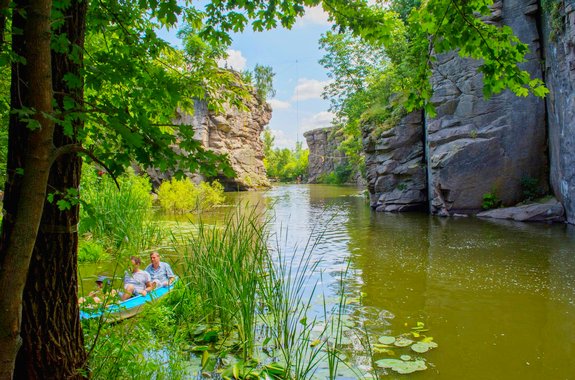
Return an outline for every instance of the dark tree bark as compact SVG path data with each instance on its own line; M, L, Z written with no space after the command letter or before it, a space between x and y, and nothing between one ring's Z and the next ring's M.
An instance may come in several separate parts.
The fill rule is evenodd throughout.
M50 203L46 201L30 267L24 295L22 329L23 345L19 353L14 377L30 379L70 379L87 377L86 356L79 316L77 297L78 286L77 281L77 225L79 217L79 210L77 204L69 210L61 210L57 207L56 202ZM59 109L63 109L63 99L66 94L81 105L83 100L83 86L71 89L66 86L63 76L69 72L82 78L81 67L82 58L80 53L79 60L72 60L68 54L59 54L52 52L52 74L55 97ZM52 192L65 194L67 189L78 189L81 169L81 160L74 152L57 158L51 168L48 184L48 193ZM65 24L55 34L65 33L72 44L83 49L84 43L87 1L73 1L65 13ZM61 125L55 128L53 142L55 148L78 143L78 130L83 126L81 120L75 120L72 136L66 136Z
M14 113L10 115L7 172L8 176L5 190L4 209L4 216L0 241L0 282L4 294L0 299L0 379L12 378L16 355L22 343L20 332L23 294L33 250L42 214L53 151L52 137L55 125L47 115L53 115L50 40L50 15L52 4L51 0L39 0L35 1L17 0L12 23L13 30L20 29L23 33L14 33L12 47L14 52L24 58L27 64L14 63L12 67L11 102L11 110L33 109L34 128L29 128L30 124Z

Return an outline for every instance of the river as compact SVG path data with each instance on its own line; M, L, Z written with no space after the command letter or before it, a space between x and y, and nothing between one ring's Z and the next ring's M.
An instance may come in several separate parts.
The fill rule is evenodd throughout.
M575 228L565 225L530 224L470 218L440 218L418 213L386 214L372 212L358 188L321 185L282 185L265 192L228 194L229 203L247 202L251 205L265 206L273 217L271 225L273 245L280 246L284 254L302 253L308 241L318 242L311 252L321 274L310 278L319 285L316 293L331 294L336 292L338 278L349 263L347 291L352 298L355 293L360 299L350 303L350 308L356 308L355 314L374 319L365 324L371 333L394 336L408 331L419 322L425 323L426 334L433 337L438 347L424 354L429 369L409 375L390 374L387 378L458 379L575 379L575 240ZM376 354L376 359L385 358L385 354Z

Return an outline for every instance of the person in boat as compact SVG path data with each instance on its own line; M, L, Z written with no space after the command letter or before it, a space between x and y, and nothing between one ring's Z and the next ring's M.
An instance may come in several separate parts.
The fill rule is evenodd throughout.
M147 292L153 289L153 286L151 282L151 278L149 273L140 269L141 259L135 256L131 256L130 260L132 268L132 273L126 272L124 279L124 286L125 292L121 295L122 300L126 300L133 296L140 295L146 296Z
M98 304L108 297L113 296L117 294L116 290L112 289L111 284L111 280L107 276L101 275L96 279L96 284L97 288L89 293L87 297L80 297L78 301L80 305L81 304L88 302L94 303Z
M175 280L175 276L173 271L171 267L168 263L160 261L160 256L158 252L154 251L150 253L151 264L148 265L145 270L150 274L154 288L169 286Z

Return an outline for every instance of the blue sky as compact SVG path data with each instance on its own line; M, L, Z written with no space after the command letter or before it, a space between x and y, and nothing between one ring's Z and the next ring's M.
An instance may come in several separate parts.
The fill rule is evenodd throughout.
M256 64L271 66L276 74L274 78L275 97L268 100L274 110L269 126L275 137L275 146L294 148L296 141L303 141L306 147L303 133L308 130L329 126L333 115L328 111L329 102L321 99L321 93L328 80L325 69L318 63L324 52L319 49L319 37L330 28L326 15L320 7L307 9L305 15L289 30L282 28L257 33L250 31L232 35L233 40L227 61L221 63L239 71L247 69L252 71ZM161 32L167 40L174 44L178 44L174 32Z

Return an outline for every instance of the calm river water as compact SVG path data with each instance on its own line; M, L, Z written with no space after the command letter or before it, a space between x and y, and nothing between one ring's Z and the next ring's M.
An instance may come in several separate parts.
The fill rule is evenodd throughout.
M320 185L285 185L263 192L229 194L230 203L249 201L251 205L266 205L274 217L271 227L285 254L302 251L308 239L320 239L312 254L322 272L317 293L335 293L337 280L350 262L348 292L362 294L361 300L351 304L362 316L374 319L365 323L367 329L387 335L397 335L407 331L418 322L423 322L439 346L423 355L432 368L409 375L390 375L385 378L459 379L575 379L575 229L565 225L530 224L469 218L442 218L419 214L385 214L372 212L357 188ZM378 353L378 359L386 356Z

